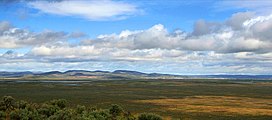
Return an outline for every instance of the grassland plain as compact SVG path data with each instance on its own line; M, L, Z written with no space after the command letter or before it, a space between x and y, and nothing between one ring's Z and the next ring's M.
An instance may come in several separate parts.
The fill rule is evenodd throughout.
M39 80L32 81L10 80L1 80L0 85L0 96L9 95L13 96L15 98L35 102L43 102L48 100L61 98L66 99L73 105L80 104L99 107L106 108L111 104L119 104L126 109L133 113L152 112L162 115L164 118L169 119L221 119L272 119L272 81L250 80L234 80L198 79L166 80L162 79L150 80L88 80L84 80L79 82L75 81L54 82Z

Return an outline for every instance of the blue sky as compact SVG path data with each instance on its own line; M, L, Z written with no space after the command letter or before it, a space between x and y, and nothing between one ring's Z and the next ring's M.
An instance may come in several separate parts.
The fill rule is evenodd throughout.
M147 0L133 1L129 0L117 1L106 0L98 1L85 1L81 0L71 1L33 1L16 0L8 2L1 2L0 9L0 71L44 71L59 70L64 71L70 69L103 70L113 70L120 69L135 70L145 72L155 72L179 74L270 74L272 63L272 42L270 33L272 32L272 18L269 11L272 9L272 2L268 1L218 1L214 0L200 1L185 1L173 0L169 1L157 0L151 1Z
M58 31L63 31L67 32L80 31L87 33L91 37L95 37L101 34L109 34L119 32L126 29L131 30L138 30L147 29L156 24L163 24L168 30L180 29L188 31L192 31L194 22L200 19L208 20L213 21L223 21L230 17L234 12L246 11L242 9L229 10L223 11L219 11L215 8L217 1L194 2L176 1L175 0L168 2L162 2L155 1L154 2L142 1L134 2L126 1L138 7L142 12L131 16L123 20L91 20L85 19L79 16L63 16L40 13L40 11L33 9L27 7L27 4L15 2L14 4L2 5L1 10L1 20L5 20L9 21L14 25L21 28L28 28L34 31L41 31L47 29ZM103 29L106 27L108 29Z

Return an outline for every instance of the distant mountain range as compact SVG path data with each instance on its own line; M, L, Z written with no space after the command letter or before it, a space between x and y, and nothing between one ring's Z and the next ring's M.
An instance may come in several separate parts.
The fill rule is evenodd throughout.
M77 70L67 70L69 71L62 72L58 71L42 72L32 72L28 71L22 72L6 72L4 71L0 72L0 78L27 78L31 79L31 78L35 79L40 78L57 78L70 79L68 78L75 79L126 79L259 79L272 80L272 75L174 75L170 74L150 73L145 73L136 71L122 70L117 70L112 72L108 71L101 71L97 70L97 71Z

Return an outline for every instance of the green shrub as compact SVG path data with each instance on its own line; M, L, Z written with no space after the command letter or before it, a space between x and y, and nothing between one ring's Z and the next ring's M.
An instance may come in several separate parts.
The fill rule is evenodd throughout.
M0 111L5 111L6 109L6 107L3 101L0 101Z
M26 101L22 100L16 102L16 107L20 109L25 109L28 105L28 103Z
M110 107L109 112L113 117L115 117L121 115L123 112L123 108L118 105L114 104Z
M124 120L136 120L136 117L129 112L125 112L124 115Z
M0 120L4 120L6 116L5 113L6 112L0 111Z
M125 111L121 106L114 104L108 109L99 109L95 107L90 107L86 108L85 106L78 105L77 107L73 108L67 107L67 101L63 99L53 100L40 104L34 103L30 103L21 100L16 102L15 99L10 96L4 96L2 100L0 102L0 120L10 119L11 120L45 120L43 119L50 120L137 120L137 118L129 112ZM145 113L138 116L138 120L160 120L162 119L159 115Z
M76 110L77 115L78 114L82 114L84 110L85 112L86 108L86 107L81 105L77 105Z
M56 99L58 100L53 100L49 101L49 104L57 106L62 109L66 107L67 105L67 101L64 99Z
M2 101L1 103L6 111L9 111L14 109L14 101L15 99L13 97L9 96L5 96L1 99L3 99L3 103Z
M29 111L26 109L17 109L13 111L10 113L10 116L11 120L41 120L42 118L37 111Z
M49 120L71 120L74 116L72 110L68 109L63 109L58 111L54 114L54 115L49 117Z
M60 108L56 106L53 105L43 104L38 110L39 113L48 117L55 114L56 112L60 110Z
M98 110L96 111L90 112L90 114L89 118L94 118L96 120L106 120L110 119L111 115L110 115L108 110Z

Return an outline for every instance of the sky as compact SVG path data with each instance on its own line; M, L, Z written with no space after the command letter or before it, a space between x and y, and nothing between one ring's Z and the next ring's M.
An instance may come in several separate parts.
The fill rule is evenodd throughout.
M0 0L0 71L64 71L73 69L76 70L105 70L109 71L120 70L131 70L149 73L162 73L186 75L219 74L267 74L271 75L272 67L272 1L266 0L245 0L241 1L207 0L193 0L189 1L177 0L103 0L45 0L41 1L37 0Z

